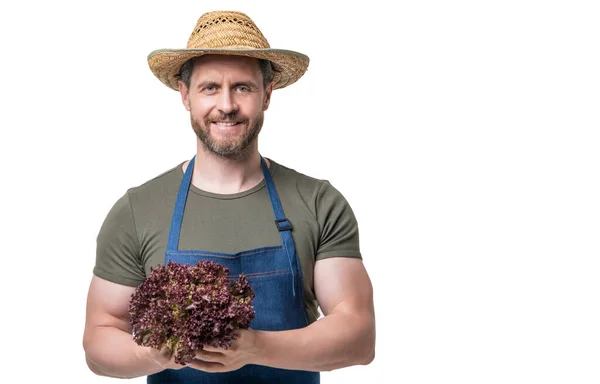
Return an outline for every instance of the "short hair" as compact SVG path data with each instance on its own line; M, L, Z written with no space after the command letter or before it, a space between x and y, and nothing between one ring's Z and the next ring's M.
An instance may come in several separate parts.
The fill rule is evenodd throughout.
M273 67L271 61L264 59L258 59L260 68L263 78L263 85L265 90L272 81L274 77L274 72ZM178 78L185 84L189 90L191 78L194 67L195 61L198 57L193 57L185 62L181 67Z

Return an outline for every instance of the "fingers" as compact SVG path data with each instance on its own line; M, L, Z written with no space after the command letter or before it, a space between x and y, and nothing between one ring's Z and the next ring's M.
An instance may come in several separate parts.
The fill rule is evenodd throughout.
M208 346L210 345L204 345L203 348L204 351L219 353L224 354L227 350L223 348Z
M220 363L222 362L224 357L222 353L209 351L205 348L202 350L197 350L195 353L195 358L202 361L209 362L216 362Z
M195 352L195 357L191 362L186 365L189 367L207 372L227 372L239 369L246 364L240 360L235 351L234 350L205 346L201 349Z
M218 372L224 372L228 370L223 364L218 363L214 362L202 361L197 359L193 359L192 361L187 364L187 366L198 370L215 373Z

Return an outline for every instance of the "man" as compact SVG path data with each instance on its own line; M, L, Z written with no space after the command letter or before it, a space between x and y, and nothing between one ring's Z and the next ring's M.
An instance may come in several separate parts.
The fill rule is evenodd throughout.
M311 178L259 155L257 140L273 90L293 84L305 73L309 58L296 52L271 49L260 31L247 15L236 12L211 12L201 16L188 42L187 49L155 51L148 56L151 70L166 86L179 91L197 137L197 152L194 157L138 187L129 189L108 214L98 236L96 264L89 291L83 344L90 369L98 375L125 378L148 376L148 383L319 383L319 372L360 364L369 364L374 357L375 325L371 282L361 260L356 220L348 203L328 182ZM201 260L210 260L242 269L247 274L256 296L253 302L256 315L249 329L239 331L231 349L205 347L188 366L176 365L169 351L138 346L133 340L128 322L128 305L132 294L154 265L172 261L193 264ZM325 316L318 319L318 305Z

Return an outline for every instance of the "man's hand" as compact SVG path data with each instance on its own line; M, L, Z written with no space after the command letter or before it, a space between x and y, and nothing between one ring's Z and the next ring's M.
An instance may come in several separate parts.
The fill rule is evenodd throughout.
M161 370L167 369L171 369L178 370L187 366L188 365L182 365L174 361L174 357L172 351L165 347L160 350L153 348L148 348L148 354L151 360L153 360L156 364L162 368Z
M236 334L236 338L228 349L205 346L203 349L196 352L196 358L189 363L188 366L196 369L208 372L225 372L237 370L248 364L252 364L256 360L259 350L256 344L256 331L249 329L239 330Z

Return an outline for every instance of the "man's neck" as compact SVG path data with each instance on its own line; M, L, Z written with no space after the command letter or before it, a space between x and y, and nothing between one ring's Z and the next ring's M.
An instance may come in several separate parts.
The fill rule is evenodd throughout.
M252 188L262 181L263 177L259 153L255 142L246 155L237 159L224 158L216 155L205 149L201 143L198 144L193 176L192 177L192 183L195 187L208 192L219 194L232 194L242 192ZM185 162L182 170L186 170L189 162ZM265 160L269 165L268 160Z

